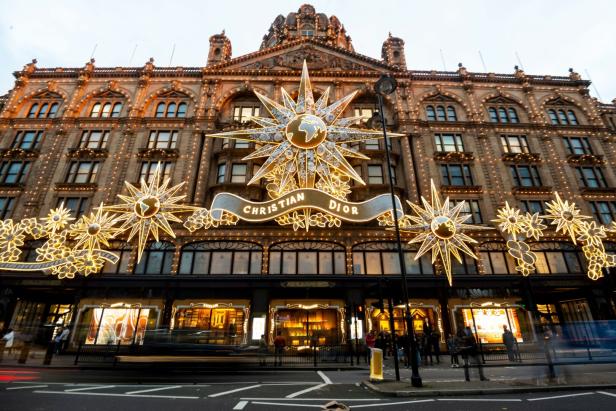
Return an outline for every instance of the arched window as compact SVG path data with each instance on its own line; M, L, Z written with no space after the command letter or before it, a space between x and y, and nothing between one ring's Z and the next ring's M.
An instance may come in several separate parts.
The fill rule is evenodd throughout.
M516 263L514 258L509 255L505 244L498 242L492 242L481 245L481 250L479 255L482 263L485 274L492 274L496 275L501 274L516 274Z
M110 116L116 118L119 117L123 106L122 103L118 102L116 102L113 106L113 108Z
M177 111L176 113L176 117L180 117L181 118L185 117L187 109L187 104L183 102L179 104L178 105Z
M551 124L556 125L560 124L559 123L559 120L555 110L551 109L547 111L550 118Z
M58 103L53 103L50 108L49 114L48 117L50 118L54 118L57 112L59 105Z
M343 246L335 243L323 242L314 242L307 241L303 242L291 242L279 243L270 247L269 260L269 273L272 274L335 275L342 275L346 273L345 260L345 250Z
M426 108L426 112L427 120L430 121L436 121L436 114L433 106L429 105Z
M128 265L132 251L129 243L121 242L116 243L112 243L109 251L119 256L120 258L117 264L113 264L106 260L102 270L102 274L128 274Z
M511 123L519 123L519 118L516 109L512 107L509 107L507 111L508 111L509 119Z
M452 106L447 106L447 117L448 121L457 121L457 115L454 107Z
M506 110L504 107L500 107L498 108L499 122L504 123L508 123L508 119Z
M167 275L171 273L172 263L175 247L172 243L166 242L155 242L150 244L146 250L144 250L141 260L136 266L134 270L134 274L145 275Z
M561 242L540 242L531 244L531 248L535 253L537 257L535 265L537 274L582 274L586 272L586 265L584 257L580 250L576 248L573 244Z
M390 242L371 242L359 244L353 247L353 274L358 275L399 275L401 272L398 252L396 243ZM416 250L414 250L407 245L403 245L406 271L407 275L418 275L433 274L433 269L429 255L423 256L418 260L414 260Z
M562 109L557 111L560 124L564 125L568 125L569 123L569 122L564 110L563 111Z
M155 117L159 117L157 118L164 117L164 116L166 105L164 102L159 102L161 103L158 103L155 114Z
M571 125L577 125L579 124L577 118L575 114L572 110L568 110L567 113L568 118Z
M98 102L93 105L90 113L90 117L100 117L101 103L98 103Z
M489 111L490 121L496 123L500 122L499 121L497 110L493 107L490 107L488 111Z
M35 118L36 114L38 111L39 104L37 103L33 103L27 116L29 118Z
M47 103L43 103L38 113L37 118L45 118L47 113L48 107L49 109L49 104Z
M261 274L262 248L258 245L253 243L245 242L228 241L224 242L201 242L188 244L182 248L179 272L182 275L206 275L257 274Z
M446 121L446 115L444 107L439 105L439 106L436 107L438 121Z
M104 103L100 116L104 118L105 118L109 117L111 110L112 104L110 103Z
M172 102L167 105L166 116L167 117L175 117L176 109L176 103Z

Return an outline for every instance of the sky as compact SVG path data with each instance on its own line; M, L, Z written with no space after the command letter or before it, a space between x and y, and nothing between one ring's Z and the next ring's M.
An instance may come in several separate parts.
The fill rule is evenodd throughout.
M380 58L381 45L389 33L405 40L407 68L419 70L455 70L459 61L470 71L511 73L518 64L529 74L567 75L571 66L585 78L592 80L591 95L607 103L616 97L616 0L543 0L525 1L442 0L436 1L398 0L313 0L311 4L320 12L338 17L351 37L356 52L375 58ZM302 1L278 0L241 1L183 0L105 0L0 0L0 96L14 86L13 72L20 69L33 58L37 58L39 67L81 67L94 54L96 65L101 67L140 66L152 56L157 66L203 66L206 62L210 36L224 30L231 41L234 57L258 50L262 38L277 15L297 11Z

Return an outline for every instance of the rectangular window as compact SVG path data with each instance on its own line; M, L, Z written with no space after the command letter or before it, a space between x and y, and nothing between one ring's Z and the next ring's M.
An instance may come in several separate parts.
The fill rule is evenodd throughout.
M593 216L598 223L602 224L607 225L616 220L616 202L610 201L593 201L595 202L590 202L590 204Z
M249 122L251 117L256 117L260 115L260 105L240 105L234 107L233 116L233 120L239 122L244 123Z
M0 197L0 219L4 219L9 218L12 214L15 202L15 198L13 197Z
M371 184L384 184L383 175L383 169L381 165L368 165L368 183Z
M220 163L222 164L218 164L217 169L217 176L216 181L219 185L220 184L224 183L225 179L226 169L226 164L224 163Z
M374 113L378 112L378 110L375 106L367 105L365 106L354 106L354 117L363 117L362 120L358 120L355 124L360 124L362 121L365 122L371 119Z
M465 203L460 212L460 216L466 215L470 215L470 218L467 219L465 223L470 224L479 224L483 223L482 218L479 200L459 200L451 199L452 206L455 206L462 202Z
M595 167L576 167L579 182L581 186L591 188L604 188L608 186L601 168Z
M92 183L96 182L96 178L98 173L100 163L95 161L72 161L69 166L69 170L65 182L68 183L82 184L87 183Z
M247 165L245 164L232 164L231 177L230 183L245 183L246 179L247 171Z
M464 152L464 148L461 134L444 134L440 133L435 135L435 142L437 151L442 152Z
M378 150L379 148L379 141L376 139L367 139L369 140L364 140L364 145L366 150Z
M151 131L149 136L147 148L162 149L173 149L177 147L178 130L167 130L165 131Z
M81 148L100 149L106 149L110 132L101 130L84 130L81 136L79 147Z
M33 150L39 149L42 140L43 132L42 130L31 130L27 131L18 131L13 142L11 146L12 149Z
M474 185L471 170L469 165L451 164L442 164L441 169L442 181L444 185L459 186L470 186Z
M390 169L390 173L392 178L393 186L397 186L398 183L397 180L396 168L395 165L391 165Z
M27 161L3 161L0 165L0 184L21 184L25 183L26 178L31 165L31 163Z
M511 165L510 170L514 184L514 186L523 187L538 187L542 185L538 170L536 166Z
M544 202L540 200L521 200L520 203L520 209L524 212L528 212L532 214L539 213L539 214L543 214L545 213L545 209Z
M565 145L566 150L568 154L579 155L589 154L593 154L591 146L587 137L563 137L563 141Z
M250 143L248 141L244 140L235 140L234 147L237 149L245 148L249 148Z
M88 209L89 199L88 197L62 197L57 200L57 207L64 203L64 207L70 210L72 215L75 219L79 219L86 211Z
M501 135L501 142L503 149L504 153L528 153L530 152L527 139L525 135Z
M151 183L152 179L154 176L155 171L160 163L160 180L161 184L166 178L171 178L174 163L170 161L145 161L141 163L139 180L144 179L147 183Z

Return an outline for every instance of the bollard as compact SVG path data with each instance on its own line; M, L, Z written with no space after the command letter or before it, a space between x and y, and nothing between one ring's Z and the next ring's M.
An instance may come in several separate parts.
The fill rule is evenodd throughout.
M24 342L22 347L18 361L18 363L23 364L25 364L27 360L32 343L29 341L25 342Z
M384 377L383 376L383 350L376 348L370 348L370 381L382 381Z
M43 363L43 365L50 365L51 363L55 347L55 343L56 342L52 341L48 343L48 344Z

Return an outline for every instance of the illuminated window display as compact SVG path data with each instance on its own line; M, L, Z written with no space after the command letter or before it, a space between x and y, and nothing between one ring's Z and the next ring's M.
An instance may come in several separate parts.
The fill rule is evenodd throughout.
M333 308L329 309L316 309L283 309L276 311L275 316L274 336L279 330L289 346L310 346L311 339L316 338L319 346L339 344L341 342L340 325L340 317L337 309Z
M244 320L246 315L244 309L240 307L181 307L176 310L174 321L174 331L178 336L179 341L184 342L216 344L235 344L243 341L244 335Z
M89 323L87 334L85 338L85 344L99 344L97 345L116 344L126 345L135 344L142 344L145 336L146 329L150 329L155 328L157 311L149 308L105 308L86 309L83 323Z
M424 333L424 325L429 325L430 327L435 328L437 323L437 317L433 308L411 308L411 314L414 332L418 334ZM369 309L368 310L371 321L372 330L378 332L391 332L389 316L389 309L387 308L383 311L377 308ZM404 317L404 312L406 310L402 307L394 307L394 325L397 332L406 331L406 323Z
M475 308L466 308L462 309L462 314L464 326L468 326L475 332L483 344L502 344L503 325L507 326L512 331L518 342L524 342L522 335L518 314L518 310L511 308L490 308L479 307Z

